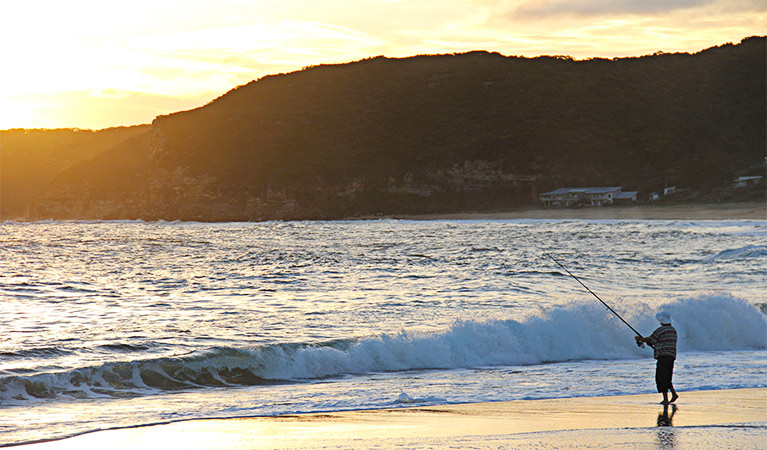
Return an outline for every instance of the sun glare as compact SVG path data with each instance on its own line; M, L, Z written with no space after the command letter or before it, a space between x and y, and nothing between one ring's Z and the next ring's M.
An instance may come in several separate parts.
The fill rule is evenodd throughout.
M34 110L34 106L29 103L6 98L0 98L0 129L44 127L56 126L51 122L46 122L40 113Z
M200 101L199 106L234 87L266 75L297 70L310 65L347 62L378 55L401 57L429 53L447 53L483 50L531 57L547 54L571 55L576 58L624 56L638 56L660 50L692 52L763 33L767 13L750 2L739 2L736 8L721 0L683 7L670 5L665 14L657 14L661 6L650 8L613 2L584 9L565 2L467 2L463 0L331 0L320 3L307 0L280 2L229 0L137 0L118 10L98 0L30 0L23 2L0 2L0 41L4 42L0 78L0 127L68 127L91 128L150 122L156 113L165 114L189 107L191 97Z

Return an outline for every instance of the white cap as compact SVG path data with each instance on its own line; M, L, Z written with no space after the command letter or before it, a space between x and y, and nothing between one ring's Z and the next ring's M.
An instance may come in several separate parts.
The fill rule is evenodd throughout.
M662 324L671 324L672 322L671 315L669 312L665 311L660 311L662 312L657 313L655 317Z

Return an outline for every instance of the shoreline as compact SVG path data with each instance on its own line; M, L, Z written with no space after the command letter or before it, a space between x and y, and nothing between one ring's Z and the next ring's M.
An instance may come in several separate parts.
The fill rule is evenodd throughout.
M468 211L448 213L400 214L385 214L350 216L328 219L287 219L233 220L221 221L200 219L196 220L124 218L118 219L87 218L47 219L30 220L20 217L0 219L0 223L77 222L188 222L211 223L254 222L285 221L289 222L358 221L387 219L406 220L561 220L767 220L767 201L751 201L747 202L715 203L653 204L629 205L597 207L565 208L524 207L516 209L493 211Z
M517 448L608 448L629 443L631 448L658 448L659 441L684 443L684 448L711 449L732 446L743 449L759 448L767 437L767 388L680 392L679 407L665 408L658 404L659 394L648 394L459 404L287 415L282 416L191 420L163 424L92 432L64 439L22 445L32 450L97 448L125 449L146 447L155 449L161 443L173 444L173 448L234 450L279 448L288 449L350 448L359 449L388 448L497 448L502 445Z
M412 214L383 216L391 218L406 220L513 220L522 219L565 220L569 219L580 220L767 220L767 202L748 202L704 204L677 204L655 205L621 206L572 208L525 208L517 210L492 212L469 212L434 214Z

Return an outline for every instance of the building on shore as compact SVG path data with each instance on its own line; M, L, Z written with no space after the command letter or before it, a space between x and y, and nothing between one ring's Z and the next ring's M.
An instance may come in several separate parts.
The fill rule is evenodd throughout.
M638 191L623 191L621 187L584 187L582 188L560 188L550 192L542 193L539 197L544 206L549 207L557 207L562 208L566 207L587 206L605 206L624 201L629 202L636 201Z
M735 188L740 188L745 187L751 185L756 185L760 183L763 177L761 176L743 176L736 178L733 184Z

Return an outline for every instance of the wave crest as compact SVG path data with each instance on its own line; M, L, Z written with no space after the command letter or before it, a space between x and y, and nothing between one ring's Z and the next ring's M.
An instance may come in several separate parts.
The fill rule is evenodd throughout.
M706 261L733 260L742 259L760 258L767 257L767 245L747 245L749 246L723 250L716 254L705 258Z
M594 303L573 303L523 320L461 321L443 332L426 334L403 331L395 335L383 335L361 339L338 340L319 344L277 344L246 349L228 348L213 348L187 356L111 363L59 373L0 378L0 399L22 401L65 395L78 398L140 396L158 392L206 387L247 386L271 383L281 383L373 372L465 368L505 365L527 365L572 360L648 357L648 350L636 348L630 330L600 304ZM662 306L672 314L679 336L679 351L712 351L767 348L767 319L755 306L729 295L716 294L676 300ZM646 336L657 326L653 312L644 304L636 307L624 316Z

